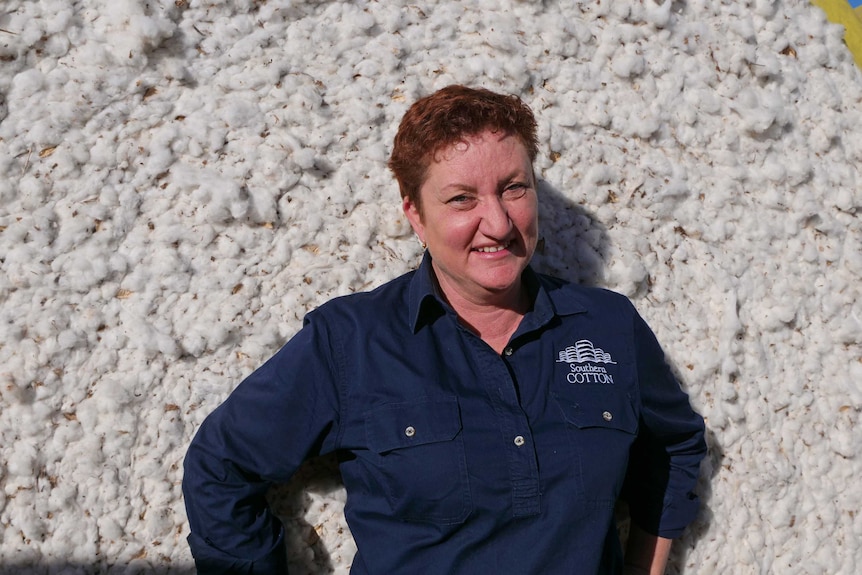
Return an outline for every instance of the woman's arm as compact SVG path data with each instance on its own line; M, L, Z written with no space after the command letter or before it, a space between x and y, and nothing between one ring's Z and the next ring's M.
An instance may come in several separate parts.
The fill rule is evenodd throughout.
M206 418L189 447L184 463L183 493L191 532L188 541L200 575L246 574L284 575L287 568L284 553L282 525L267 506L266 493L271 484L287 481L305 459L334 449L338 417L338 391L330 360L330 348L326 330L321 325L307 325L272 358L241 383L223 403Z
M694 491L697 483L700 464L707 451L703 418L693 411L688 398L675 378L653 333L639 316L635 315L634 329L640 397L642 406L639 434L632 448L623 497L628 503L632 521L625 559L626 575L664 575L672 540L680 536L688 524L695 519L698 509L698 499Z

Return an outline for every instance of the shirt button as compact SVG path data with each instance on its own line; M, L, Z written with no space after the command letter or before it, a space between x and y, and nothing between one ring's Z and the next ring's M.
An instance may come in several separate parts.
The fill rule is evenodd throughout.
M513 353L513 348L511 347L506 347L504 350L504 354L507 356L511 356Z
M415 434L415 428L412 426L408 426L405 430L404 434L408 437L413 437Z
M519 447L523 446L525 442L525 440L523 436L519 435L514 438L514 444Z
M602 416L604 420L609 422L613 419L613 415L608 411L604 411L602 415Z

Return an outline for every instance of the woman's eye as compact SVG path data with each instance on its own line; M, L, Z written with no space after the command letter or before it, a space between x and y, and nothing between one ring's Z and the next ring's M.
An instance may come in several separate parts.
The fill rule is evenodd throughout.
M448 201L449 204L457 206L461 206L466 205L470 203L472 199L470 196L464 195L460 195L450 198Z
M525 184L519 183L514 183L507 186L503 193L509 197L518 197L526 193L527 187Z

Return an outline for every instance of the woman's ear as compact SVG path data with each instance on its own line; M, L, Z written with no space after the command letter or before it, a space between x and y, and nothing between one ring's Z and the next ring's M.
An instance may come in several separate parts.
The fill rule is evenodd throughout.
M406 196L402 200L402 208L415 233L423 244L425 243L425 237L424 226L422 223L422 218L418 206Z

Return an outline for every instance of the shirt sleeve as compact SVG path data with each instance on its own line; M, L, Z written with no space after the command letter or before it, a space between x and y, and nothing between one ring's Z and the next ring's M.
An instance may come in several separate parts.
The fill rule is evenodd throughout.
M641 409L640 431L632 449L623 494L629 505L632 520L644 530L658 536L672 538L680 536L687 525L695 519L700 503L694 491L698 480L700 463L707 451L704 435L704 420L692 409L688 397L678 384L653 333L640 316L635 312L634 329Z
M183 493L191 532L188 540L199 574L286 574L287 568L283 545L283 527L267 506L266 493L272 484L286 482L307 458L333 450L337 442L339 397L332 345L325 328L307 318L304 327L278 353L240 384L222 404L206 418L191 443L184 461Z

